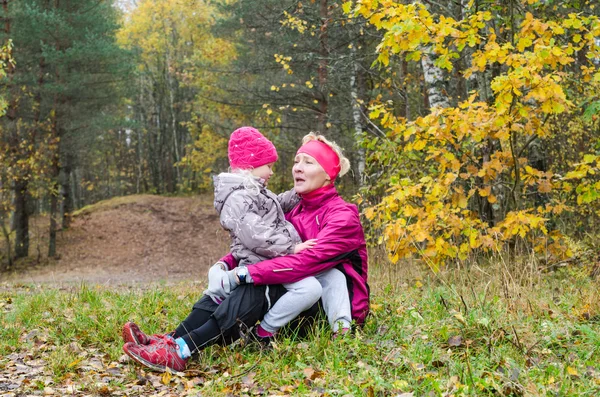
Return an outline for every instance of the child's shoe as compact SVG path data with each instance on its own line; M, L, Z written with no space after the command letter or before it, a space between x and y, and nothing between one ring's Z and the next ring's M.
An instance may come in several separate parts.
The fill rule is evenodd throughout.
M148 345L141 345L130 342L125 344L123 348L126 354L134 360L143 365L156 371L164 372L168 369L173 371L180 372L185 369L188 359L182 359L178 353L178 346L174 339L170 338L165 338L158 342Z
M268 350L272 348L272 343L275 339L275 334L267 331L262 328L260 324L252 330L252 339L258 343L262 349Z
M143 332L140 329L135 323L131 322L127 322L123 327L122 332L122 336L125 343L129 343L129 342L140 345L148 345L156 343L162 341L165 335L147 335Z

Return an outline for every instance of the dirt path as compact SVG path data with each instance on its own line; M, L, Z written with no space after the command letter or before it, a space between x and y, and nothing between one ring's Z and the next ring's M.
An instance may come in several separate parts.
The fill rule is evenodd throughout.
M210 197L166 197L146 195L138 195L112 199L87 207L75 214L71 228L60 233L57 242L60 259L42 265L31 265L0 274L0 281L11 283L73 283L80 282L112 284L158 281L175 281L205 278L209 266L228 251L229 235L222 230Z

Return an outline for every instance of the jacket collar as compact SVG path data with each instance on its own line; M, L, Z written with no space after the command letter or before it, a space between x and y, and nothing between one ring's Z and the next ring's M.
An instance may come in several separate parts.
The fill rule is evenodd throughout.
M338 196L337 190L333 184L329 184L331 185L324 186L311 192L301 195L301 202L303 207L310 208L320 207L327 201L334 197Z

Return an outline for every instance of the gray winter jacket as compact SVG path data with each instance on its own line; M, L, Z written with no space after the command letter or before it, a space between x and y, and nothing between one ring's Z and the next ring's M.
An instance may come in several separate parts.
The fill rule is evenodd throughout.
M266 259L293 253L294 247L302 241L292 224L285 220L284 213L291 211L298 204L300 199L293 189L277 196L265 187L262 179L255 177L259 189L248 188L248 184L243 182L247 177L243 175L230 173L222 173L213 178L215 190L214 206L220 216L220 223L230 234L232 240L231 247L231 253L237 260L239 265L247 265L259 262Z

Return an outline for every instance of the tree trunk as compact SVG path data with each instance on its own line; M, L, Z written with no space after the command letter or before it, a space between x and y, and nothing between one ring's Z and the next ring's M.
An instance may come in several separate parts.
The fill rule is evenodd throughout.
M80 191L81 187L79 173L77 166L72 171L70 179L70 189L72 200L74 210L81 208L82 206L81 192Z
M404 106L401 111L401 115L406 118L407 122L411 120L411 113L409 95L407 90L407 86L406 81L408 74L408 61L402 56L400 71L400 80L402 84L402 89L401 94L404 100Z
M319 53L320 58L319 62L318 71L319 85L321 96L318 100L319 102L319 111L317 128L319 132L324 133L327 128L328 96L327 82L328 78L328 25L329 21L328 4L328 0L320 0L320 7L319 12L321 20L321 23L319 39L320 48Z
M9 269L12 267L13 263L13 259L11 245L10 232L9 228L6 227L6 223L4 217L0 218L0 219L3 235L5 239L6 256L8 261L7 265Z
M140 125L136 130L137 134L137 145L136 149L137 155L137 163L136 194L140 194L140 185L142 180L145 180L143 173L144 153L144 149L143 142L144 144L143 128L146 128L146 120L144 110L143 108L144 104L144 92L143 81L140 76L139 89L139 104L138 111L139 115ZM147 191L146 187L143 191Z
M423 70L427 93L430 108L438 107L445 108L450 106L450 105L445 88L443 72L442 69L434 65L433 56L430 49L425 49L422 54L421 63Z
M358 84L360 79L359 76L361 72L361 66L358 61L357 56L357 51L355 47L352 47L353 60L354 66L354 72L351 76L350 80L350 84L352 103L352 113L353 117L355 142L358 147L357 163L358 181L359 186L363 186L364 182L365 168L365 149L362 144L363 140L363 130L361 112L362 105L360 101Z
M28 181L26 180L20 179L15 182L14 186L15 190L14 205L15 248L15 258L26 258L29 254L29 202Z
M58 211L59 179L60 172L59 159L59 149L55 148L52 155L51 166L51 171L50 200L50 211L49 215L50 219L49 232L48 257L52 258L56 257L56 238ZM51 133L51 137L55 139L59 137L58 124L58 101L55 97L54 106L54 112L52 116Z
M181 178L179 166L180 157L179 150L179 144L177 134L177 120L174 103L174 96L175 98L174 89L175 91L171 69L171 64L169 48L169 44L167 44L167 49L165 53L166 57L166 74L167 88L169 92L169 106L171 122L171 126L173 139L173 143L175 162L174 167L176 171L177 184L181 184Z
M27 175L18 175L25 173L22 168L17 165L20 160L18 150L21 140L16 124L17 114L17 100L19 93L19 87L13 83L15 72L15 64L8 62L5 69L9 88L9 96L8 105L6 111L6 116L9 121L9 128L13 129L9 133L9 147L14 150L13 155L17 157L11 159L13 168L17 170L17 176L14 182L14 196L13 198L14 210L12 221L12 228L15 232L15 258L20 258L27 257L29 253L29 233L28 229L29 223L29 203L28 180ZM11 18L9 12L9 0L2 0L1 4L4 15L4 31L8 38L11 36ZM12 50L10 54L12 57Z
M71 214L74 208L73 199L70 186L71 186L72 171L71 166L71 158L67 155L65 158L65 163L62 168L61 177L60 179L61 183L61 210L60 219L62 219L62 228L66 229L70 227Z
M50 142L55 144L50 165L51 173L50 177L51 179L49 192L50 194L50 215L48 253L48 257L52 258L56 257L56 238L58 211L58 200L60 185L59 177L60 173L60 146L62 146L61 139L59 115L66 100L61 94L54 94L51 116ZM57 65L54 73L57 84L61 85L63 76ZM57 42L55 45L55 50L60 53L63 50L61 44ZM60 0L54 0L54 8L59 9Z
M49 213L50 219L49 238L48 253L48 257L52 258L56 257L56 238L58 211L58 194L55 192L51 192L50 197L50 209ZM56 182L55 185L59 185Z

